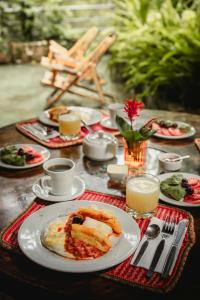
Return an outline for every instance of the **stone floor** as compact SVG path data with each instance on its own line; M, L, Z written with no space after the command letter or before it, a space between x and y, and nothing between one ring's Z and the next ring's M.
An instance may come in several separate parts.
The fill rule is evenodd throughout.
M24 65L0 65L0 127L8 125L17 121L34 117L39 115L44 108L46 103L46 98L52 89L47 87L43 87L40 82L44 74L45 69L41 66L36 64L28 64ZM107 91L111 92L117 96L120 102L124 99L125 95L121 86L112 82L111 77L110 70L108 66L108 58L106 55L99 64L98 70L102 77L106 82L104 89ZM99 107L99 101L82 98L69 94L65 94L61 100L61 102L69 105L77 105L93 107Z

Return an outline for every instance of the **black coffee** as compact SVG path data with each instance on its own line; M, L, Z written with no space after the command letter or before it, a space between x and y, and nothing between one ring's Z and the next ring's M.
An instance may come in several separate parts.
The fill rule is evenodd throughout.
M71 169L71 166L65 165L54 165L52 166L51 166L47 169L50 171L57 172L61 172Z

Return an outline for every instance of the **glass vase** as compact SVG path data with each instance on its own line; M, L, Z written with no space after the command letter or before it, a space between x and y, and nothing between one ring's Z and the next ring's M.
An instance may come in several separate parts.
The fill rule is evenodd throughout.
M134 142L128 147L127 143L128 142L124 141L124 162L127 166L128 164L129 169L132 168L140 168L144 167L146 159L147 150L148 142L147 140L143 140L145 141L140 141Z

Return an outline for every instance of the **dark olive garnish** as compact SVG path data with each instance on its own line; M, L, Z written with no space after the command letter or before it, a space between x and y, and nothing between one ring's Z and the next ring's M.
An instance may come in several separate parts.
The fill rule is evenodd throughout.
M190 185L187 189L186 187L186 191L188 195L192 195L194 191L192 187Z
M18 155L23 156L25 153L23 149L21 148L20 147L17 153Z
M182 179L182 183L185 182L183 183L188 183L188 180L186 179Z
M25 153L26 161L29 161L33 159L34 157L34 155L29 153Z
M83 224L84 220L84 218L80 216L74 216L72 222L72 224L81 224L79 225Z
M188 183L183 182L182 181L181 186L187 189L189 187Z
M166 124L165 123L165 122L161 120L159 123L159 124L161 127Z
M178 126L178 124L174 123L170 126L173 128L177 128Z

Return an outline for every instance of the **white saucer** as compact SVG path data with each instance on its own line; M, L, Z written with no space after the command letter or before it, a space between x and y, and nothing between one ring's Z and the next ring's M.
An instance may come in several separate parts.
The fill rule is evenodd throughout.
M108 128L106 129L118 130L118 129L117 125L113 125L111 122L110 118L108 117L103 119L102 119L100 123L103 127Z
M36 183L33 185L32 189L34 193L38 198L49 201L54 202L59 202L72 200L80 196L84 193L85 189L85 183L80 177L76 176L74 179L72 189L72 191L68 194L60 196L55 196L57 195L50 194L48 190L43 189L41 185L40 184L40 179L38 179Z

